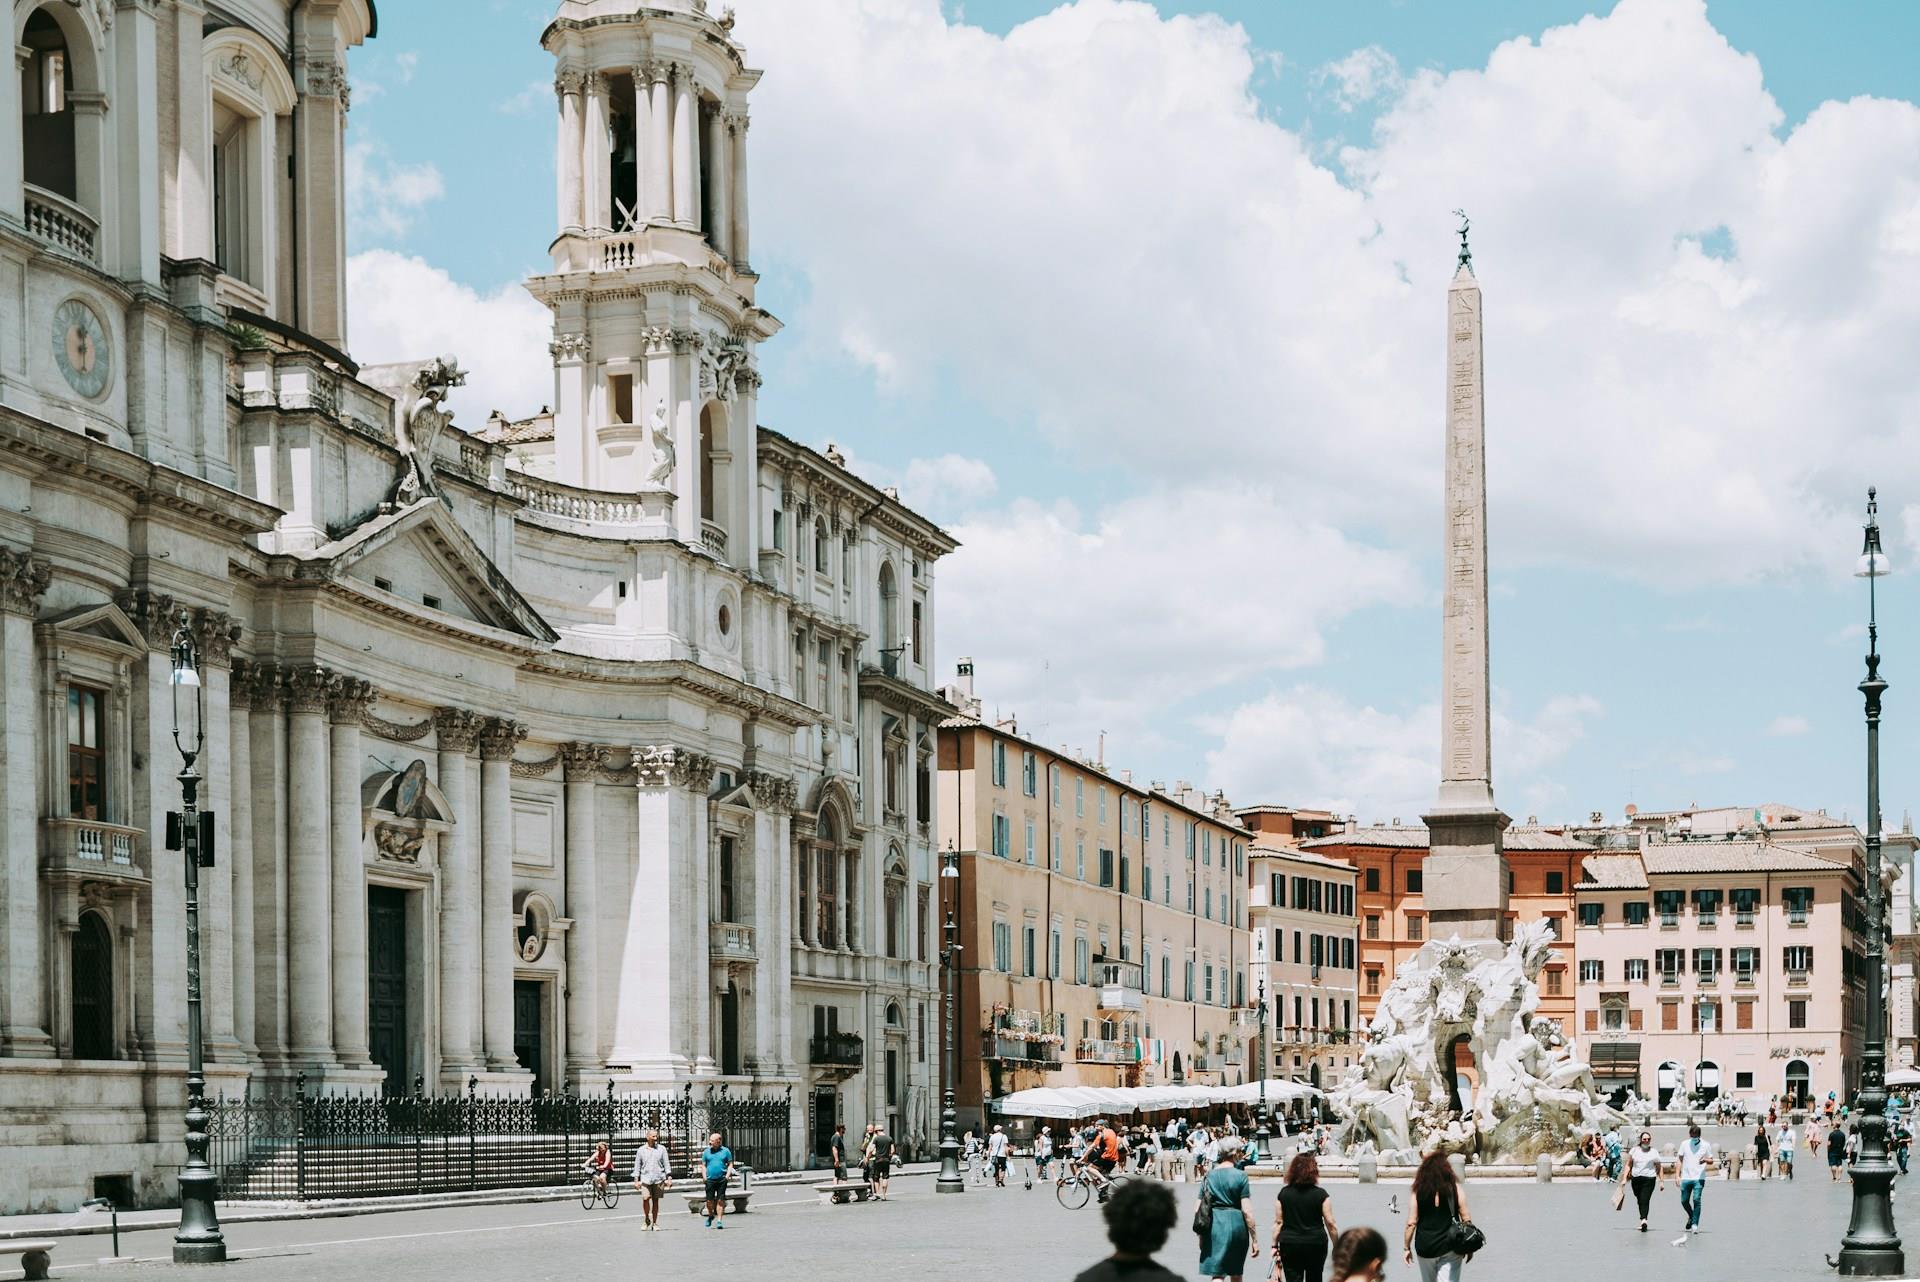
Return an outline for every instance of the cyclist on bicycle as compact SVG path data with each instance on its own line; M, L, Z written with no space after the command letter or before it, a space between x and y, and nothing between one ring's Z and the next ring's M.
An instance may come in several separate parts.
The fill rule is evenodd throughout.
M1107 1198L1113 1173L1123 1156L1125 1146L1119 1135L1103 1118L1096 1124L1097 1128L1089 1147L1088 1164L1096 1170L1102 1178L1099 1182L1099 1199L1104 1202Z
M583 1163L582 1169L591 1176L596 1191L604 1191L613 1170L614 1164L608 1143L603 1141L597 1143L594 1151Z

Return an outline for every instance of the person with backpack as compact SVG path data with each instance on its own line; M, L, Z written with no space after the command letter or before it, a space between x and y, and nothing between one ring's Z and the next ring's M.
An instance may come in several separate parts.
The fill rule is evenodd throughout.
M1447 1154L1435 1151L1425 1157L1415 1174L1403 1239L1404 1259L1410 1265L1417 1259L1422 1282L1460 1282L1467 1257L1457 1249L1455 1224L1472 1224L1463 1188L1456 1177Z
M1244 1146L1236 1136L1220 1140L1220 1161L1201 1182L1194 1228L1200 1240L1200 1275L1230 1282L1240 1282L1248 1256L1259 1256L1259 1245L1251 1233L1251 1188L1247 1177L1236 1162Z

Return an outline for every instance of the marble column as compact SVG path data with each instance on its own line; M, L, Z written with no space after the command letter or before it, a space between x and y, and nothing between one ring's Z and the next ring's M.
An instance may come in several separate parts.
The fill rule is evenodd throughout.
M637 64L631 68L634 96L634 131L636 188L635 199L635 226L644 226L652 215L655 198L655 180L651 170L651 159L654 148L651 91L652 72L647 65Z
M795 1064L793 1045L793 1016L788 995L792 992L792 950L787 941L798 938L795 926L795 901L790 884L793 871L791 801L783 797L774 827L774 864L785 864L788 873L774 882L772 898L763 901L777 904L773 940L760 951L771 961L772 971L761 983L770 982L783 1003L772 1024L778 1072L792 1072Z
M707 796L714 770L713 761L701 753L677 752L671 774L676 787L686 792L685 843L682 847L690 911L682 919L687 928L686 955L694 960L693 973L699 977L698 998L691 1004L691 1043L695 1050L694 1072L713 1073L718 1068L713 1029L715 987L710 959L710 924L714 917L711 885L712 845L708 822Z
M288 855L288 762L284 703L286 691L284 673L273 665L249 664L247 674L249 760L239 763L249 771L252 821L254 947L251 955L254 1002L254 1041L264 1063L275 1067L288 1063L289 1038Z
M1424 864L1424 896L1434 939L1455 933L1464 939L1497 941L1507 906L1507 882L1501 837L1510 820L1494 804L1490 761L1487 555L1481 293L1472 272L1464 227L1459 262L1447 296L1446 504L1441 781L1435 811L1426 817L1431 843Z
M859 860L857 855L851 851L842 851L838 858L843 883L841 947L846 952L859 952L859 941L856 927L858 919Z
M728 257L731 243L731 216L729 200L730 154L726 121L721 111L716 109L708 117L706 143L708 182L708 206L707 231L712 249L723 258Z
M40 601L52 578L49 561L0 546L0 747L0 835L5 843L0 856L0 1002L0 1052L11 1057L50 1057L54 1052L45 1011L38 862L39 849L35 727L44 723L37 708L33 626Z
M674 747L649 744L631 749L637 784L632 872L618 952L619 980L610 1062L628 1068L645 1081L669 1082L686 1074L692 1066L693 1030L689 1007L705 1002L706 952L688 953L685 924L696 912L685 860L688 791L673 782Z
M601 749L595 744L573 743L563 745L565 829L565 911L573 922L566 935L566 1005L568 1040L567 1057L570 1073L596 1073L604 1067L599 1030L597 919L598 914L595 804Z
M514 1050L513 997L514 950L512 929L513 853L511 778L510 761L516 744L528 732L525 726L506 719L488 719L480 732L481 772L481 928L479 936L483 1039L487 1063L496 1072L518 1071Z
M671 117L672 110L667 64L653 63L647 68L650 85L651 106L648 116L651 132L646 152L649 201L647 213L649 221L672 221L672 214Z
M558 136L556 145L557 193L557 218L559 235L583 228L582 170L584 127L581 98L584 78L579 71L563 69L556 78L555 86L558 102Z
M433 716L437 743L437 781L451 811L452 826L439 840L438 861L439 901L437 914L440 961L440 1058L443 1083L463 1090L467 1074L484 1066L477 1043L482 995L476 980L479 965L481 884L478 854L479 808L475 805L470 756L477 742L482 720L471 711L443 706Z
M223 826L224 856L216 875L229 881L231 909L228 944L232 956L233 1028L243 1054L251 1059L257 1055L255 985L255 895L252 787L251 705L252 665L235 659L228 685L228 788L229 792L228 815Z
M609 140L608 89L606 75L592 71L586 76L584 122L581 161L584 177L584 207L582 224L585 229L603 231L611 229L611 158Z
M749 268L749 232L748 177L746 142L749 120L743 112L728 117L732 140L730 155L732 174L730 185L730 208L732 216L731 258L736 267L744 270Z
M287 914L290 1058L302 1068L325 1068L334 1065L331 970L332 954L331 800L329 782L329 747L326 716L328 701L340 678L323 668L308 666L293 670L287 681L289 794Z
M330 755L332 799L331 832L332 864L332 1002L335 1050L344 1066L354 1069L372 1068L369 1049L368 1015L367 900L361 786L363 779L360 726L376 695L371 684L359 678L341 677L329 701L331 724Z

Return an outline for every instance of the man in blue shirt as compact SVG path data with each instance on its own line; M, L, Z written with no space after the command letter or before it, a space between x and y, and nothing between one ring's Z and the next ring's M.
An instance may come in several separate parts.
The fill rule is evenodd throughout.
M733 1162L731 1150L723 1145L721 1133L715 1131L709 1136L708 1147L699 1154L704 1164L706 1224L710 1227L723 1230L726 1192Z

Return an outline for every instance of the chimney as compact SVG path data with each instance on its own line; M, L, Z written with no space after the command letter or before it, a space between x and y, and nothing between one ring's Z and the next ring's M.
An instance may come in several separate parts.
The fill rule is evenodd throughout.
M1358 832L1358 826L1357 816L1350 815L1345 820L1343 826L1344 833L1352 834Z
M1133 782L1132 773L1130 769L1122 769L1117 772L1118 777L1122 783L1131 786Z
M963 657L958 660L957 667L956 689L960 692L963 697L970 700L974 693L974 666L971 657Z
M1104 729L1098 733L1096 763L1104 768L1105 760L1104 746L1105 734Z
M1604 820L1603 813L1599 811L1592 811L1590 815L1589 823L1594 826L1599 826L1603 824Z

